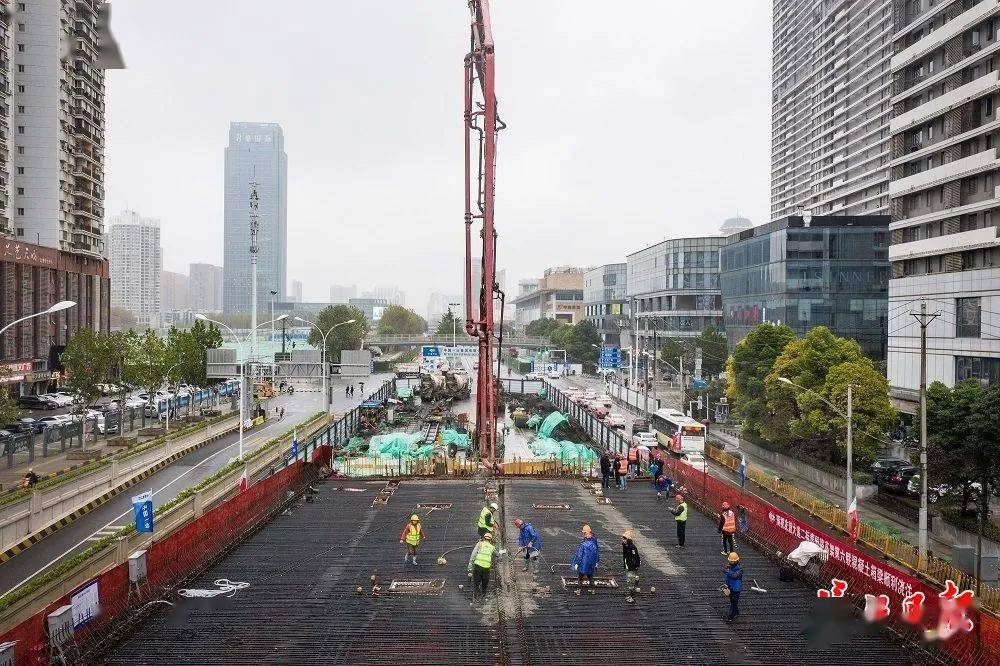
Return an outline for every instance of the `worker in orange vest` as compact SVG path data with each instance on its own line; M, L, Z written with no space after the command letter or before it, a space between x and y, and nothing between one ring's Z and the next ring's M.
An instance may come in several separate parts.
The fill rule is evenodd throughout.
M626 457L619 454L617 461L617 466L619 486L621 490L625 490L627 486L629 466L629 462Z
M722 537L722 554L727 555L735 550L734 535L736 531L736 514L730 506L728 502L723 502L722 509L719 514L718 530Z
M629 472L633 478L637 478L639 475L639 451L638 447L634 446L628 450L628 464Z
M417 566L417 551L420 544L425 537L418 514L412 514L410 520L404 527L400 537L400 544L405 544L407 551L404 556L404 566L412 559L412 565Z

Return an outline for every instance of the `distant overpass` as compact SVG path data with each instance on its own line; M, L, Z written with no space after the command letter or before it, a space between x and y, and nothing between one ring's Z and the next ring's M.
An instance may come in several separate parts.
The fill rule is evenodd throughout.
M365 339L365 343L370 346L377 346L383 349L409 347L425 345L452 346L453 336L448 334L382 335L377 334ZM540 348L551 347L552 343L548 338L517 335L503 337L503 345L507 347L514 347L535 349ZM463 333L457 336L453 340L459 345L476 345L476 340Z

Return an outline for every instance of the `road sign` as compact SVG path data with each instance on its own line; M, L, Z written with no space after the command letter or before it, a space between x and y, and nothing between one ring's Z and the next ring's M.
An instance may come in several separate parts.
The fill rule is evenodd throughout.
M617 347L602 347L600 351L599 364L600 368L617 368L621 366L621 349Z
M440 347L433 345L426 345L422 347L422 356L427 357L441 357Z
M705 390L709 388L709 383L707 380L695 378L691 378L691 388L698 390Z

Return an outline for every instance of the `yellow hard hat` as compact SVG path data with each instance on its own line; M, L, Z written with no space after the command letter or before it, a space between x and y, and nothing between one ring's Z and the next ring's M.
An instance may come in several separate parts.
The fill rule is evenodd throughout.
M483 538L487 540L491 541L493 540L493 536L492 533L488 532L486 533L485 533Z
M411 521L418 521L418 523L420 519L418 515L417 514L413 514L410 518Z
M739 561L740 559L739 555L734 551L729 553L728 557L728 561L731 563L735 563Z
M584 524L582 528L582 532L585 534L589 534L593 532L589 524Z

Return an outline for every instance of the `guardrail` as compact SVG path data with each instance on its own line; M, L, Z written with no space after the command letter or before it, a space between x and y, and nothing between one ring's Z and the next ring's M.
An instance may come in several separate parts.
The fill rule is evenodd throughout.
M640 391L615 383L611 382L606 384L606 393L614 400L619 403L632 408L641 412L645 412L647 405L647 395L644 391ZM654 396L648 396L648 408L650 412L654 412L659 409L661 405L661 401Z

